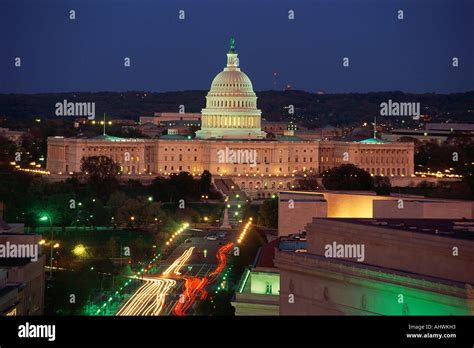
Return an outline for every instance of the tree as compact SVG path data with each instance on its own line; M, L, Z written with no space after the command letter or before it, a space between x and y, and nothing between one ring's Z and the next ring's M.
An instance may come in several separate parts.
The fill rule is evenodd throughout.
M390 195L391 189L391 183L389 177L383 176L375 176L373 180L373 183L374 189L377 195L386 195L384 196Z
M112 258L121 256L120 255L119 245L115 239L115 238L111 237L106 243L105 245L105 249L107 257Z
M308 191L311 190L317 190L320 188L318 182L317 176L314 174L306 174L306 176L298 180L299 188L299 189Z
M372 178L369 173L363 170L352 164L346 164L325 171L323 174L323 186L328 190L371 190L373 187L373 182Z
M206 170L205 169L201 175L201 178L199 183L200 191L201 194L210 194L211 190L212 178L212 176L210 172Z
M17 148L16 144L12 141L5 137L0 135L0 164L8 165L8 161L9 162L14 160L14 155Z
M90 156L82 159L81 166L81 171L85 173L92 179L103 181L112 178L116 178L120 170L120 166L110 158L106 156Z
M100 199L96 198L91 199L93 200L88 199L83 202L82 207L78 214L78 219L83 223L87 223L90 227L103 226L110 226L111 217L108 211Z
M161 209L160 203L154 202L150 203L145 197L140 197L136 199L132 198L126 200L122 206L117 210L115 219L118 225L127 226L135 228L144 228L155 223L159 223L159 221L164 219L165 215Z
M174 186L178 194L177 200L178 199L195 198L199 197L199 194L197 185L197 181L195 181L192 175L188 172L180 172L179 174L175 174L171 175L169 181L170 185Z
M103 200L106 201L110 195L118 185L117 175L119 174L120 166L110 158L105 156L91 156L83 159L81 165L81 171L85 173L89 178L88 182L93 192L94 193Z
M259 224L272 228L278 228L278 200L274 198L268 199L263 202L259 209L258 214L258 220Z
M116 214L119 208L122 207L127 200L128 198L126 194L124 192L120 191L115 191L110 195L109 200L108 200L106 205L109 212L111 216L115 216L116 218Z
M178 193L175 187L171 185L168 179L161 177L156 177L151 184L151 188L154 198L162 202L168 202L173 200L178 194Z
M197 222L200 220L199 217L199 213L195 210L191 208L187 207L182 209L180 208L177 209L175 215L176 220L182 222L186 221L191 222Z

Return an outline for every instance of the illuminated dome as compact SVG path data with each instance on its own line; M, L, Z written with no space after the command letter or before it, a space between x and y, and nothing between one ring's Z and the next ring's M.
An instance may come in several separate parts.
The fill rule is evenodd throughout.
M231 38L231 45L229 53L227 55L227 65L222 72L217 75L212 82L210 90L206 97L206 108L202 110L201 130L196 133L196 137L205 139L210 138L226 138L245 139L264 138L267 134L261 131L261 112L257 107L257 98L253 90L252 84L248 76L240 70L238 57L234 45L234 40Z
M210 93L219 93L217 92L226 93L230 92L233 93L239 92L244 93L250 93L254 95L252 84L248 76L243 72L239 70L225 70L218 74L214 79L212 83Z

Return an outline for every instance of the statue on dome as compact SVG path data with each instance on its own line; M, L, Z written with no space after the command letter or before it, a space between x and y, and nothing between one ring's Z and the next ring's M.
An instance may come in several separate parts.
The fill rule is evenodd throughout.
M230 52L234 53L235 51L235 41L234 37L231 37L230 40Z

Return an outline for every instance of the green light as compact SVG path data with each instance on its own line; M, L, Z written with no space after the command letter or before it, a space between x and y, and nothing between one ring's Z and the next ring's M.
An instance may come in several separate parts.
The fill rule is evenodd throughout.
M151 196L149 196L148 199L148 201L151 201L149 202L153 201L153 197Z
M40 221L45 221L49 220L48 216L45 215L40 217Z

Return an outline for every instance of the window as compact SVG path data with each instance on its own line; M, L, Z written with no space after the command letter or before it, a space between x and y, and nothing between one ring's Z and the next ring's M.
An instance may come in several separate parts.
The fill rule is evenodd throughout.
M272 294L272 283L270 282L266 282L266 288L265 293L268 294Z

